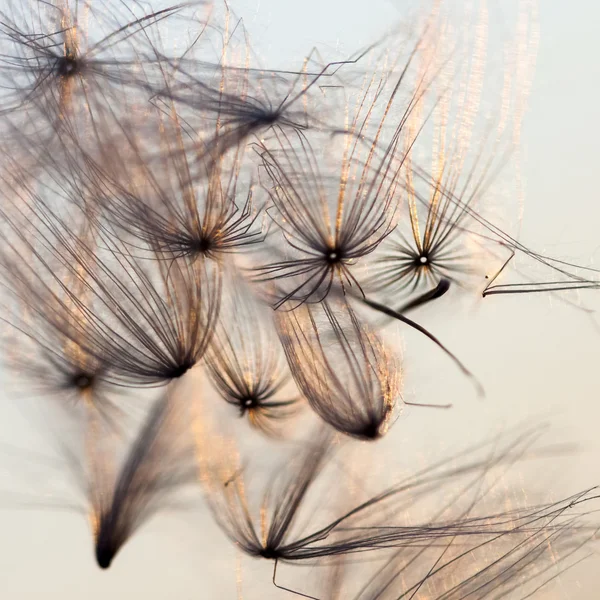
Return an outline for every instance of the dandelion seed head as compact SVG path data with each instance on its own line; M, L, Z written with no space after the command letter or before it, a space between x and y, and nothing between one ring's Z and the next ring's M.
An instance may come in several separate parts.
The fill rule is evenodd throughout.
M99 39L79 34L78 1L33 0L64 16L11 23L1 11L0 36L11 38L17 54L0 56L0 72L9 83L7 114L27 115L27 130L41 129L54 146L34 141L10 121L28 164L8 156L3 159L16 170L1 177L12 211L0 208L0 220L9 232L0 251L0 283L7 284L15 330L26 339L11 361L41 388L79 419L75 448L63 448L87 494L96 564L105 571L138 528L184 487L202 483L217 524L243 554L275 561L272 583L280 589L296 593L276 583L277 562L330 561L338 569L341 557L396 549L390 561L370 579L355 598L411 597L488 597L529 578L530 563L547 570L542 554L576 547L578 527L567 511L587 500L585 492L554 504L523 510L506 499L503 512L481 513L493 484L491 468L510 464L521 457L518 440L486 457L439 462L363 501L364 481L352 463L352 483L322 477L344 436L369 442L384 438L402 410L403 357L367 315L351 308L358 302L423 333L457 362L464 374L472 375L437 338L404 314L480 274L471 263L482 254L478 242L527 251L478 211L497 166L471 136L478 119L485 59L483 27L464 72L436 51L447 42L429 24L397 79L395 59L386 57L375 72L321 81L363 57L312 68L321 58L307 57L302 71L260 72L252 65L244 30L241 65L232 64L234 32L243 30L242 19L230 32L228 8L221 62L194 61L192 45L169 60L151 29L185 5L128 16L126 23L98 22ZM284 424L307 404L324 423L317 434L292 447L293 457L257 488L264 465L252 474L221 435L210 435L211 412L202 405L178 408L182 377L197 365L205 367L211 384L232 413L269 438L285 437ZM137 387L167 386L133 436L126 430L137 411L120 405ZM326 116L329 100L312 109L313 99L330 97L335 87L348 99L342 129ZM341 567L323 598L343 598ZM497 144L507 124L513 93L507 90ZM268 288L263 295L278 295L275 306L250 284L254 278ZM348 507L324 504L340 488ZM521 292L511 284L495 284L488 293ZM411 298L401 307L388 305L403 293ZM453 77L458 77L458 102L451 95ZM458 481L460 493L442 487ZM213 27L201 20L203 36ZM257 265L247 251L258 249ZM462 475L475 482L463 487Z

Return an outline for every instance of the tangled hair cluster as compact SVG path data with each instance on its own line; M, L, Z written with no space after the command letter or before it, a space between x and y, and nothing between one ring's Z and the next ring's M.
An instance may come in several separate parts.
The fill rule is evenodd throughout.
M403 361L423 359L408 346L402 352L389 326L393 320L425 336L481 388L478 379L437 336L407 314L428 303L433 310L447 304L450 289L475 296L597 288L596 270L530 250L496 219L490 198L501 170L511 162L522 120L527 65L506 74L507 87L491 116L479 109L485 89L485 13L456 33L440 9L348 56L327 62L315 51L290 69L267 69L256 60L248 31L227 5L195 1L151 10L148 3L113 0L5 0L0 11L0 275L4 366L14 382L10 395L32 397L68 423L59 444L84 491L98 567L109 568L122 547L150 516L175 504L175 498L200 489L217 525L244 555L273 562L273 585L306 599L530 598L578 560L594 537L594 488L551 502L526 503L496 489L509 467L526 456L537 436L534 429L490 441L400 478L387 471L385 488L374 495L356 483L384 462L381 457L366 464L392 430L402 439L410 420L401 413L404 406L451 408L453 402L403 398L412 374ZM285 588L276 578L279 563L318 565L319 580ZM549 276L510 281L514 256L536 262ZM256 470L261 447L270 466L266 482ZM350 479L348 457L361 452ZM533 56L533 41L524 39L525 55Z

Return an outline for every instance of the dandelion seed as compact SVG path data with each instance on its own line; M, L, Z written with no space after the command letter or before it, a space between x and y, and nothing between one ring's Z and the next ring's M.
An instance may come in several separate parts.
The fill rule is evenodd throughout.
M162 125L168 134L165 139L166 148L180 147L180 154L168 150L159 173L152 160L145 160L139 145L148 141L144 137L139 143L129 134L132 158L124 168L114 165L122 172L115 177L95 164L95 180L90 192L94 200L102 209L102 216L108 220L117 231L122 231L134 238L133 242L125 241L138 250L140 241L156 249L168 259L187 258L191 260L206 258L221 261L228 255L241 252L261 242L264 238L259 221L262 212L254 205L254 185L240 174L243 155L241 148L231 159L208 163L199 184L192 178L189 159L191 154L183 149L181 126L174 116L175 122Z
M89 488L91 507L91 519L95 543L95 556L99 567L103 569L109 568L118 552L144 522L161 509L165 508L175 492L194 481L196 473L191 446L181 441L186 438L182 433L181 410L174 398L164 396L156 401L131 447L118 474L112 473L103 451L97 452L97 447L91 454L91 476ZM101 443L102 439L93 439L92 443ZM97 434L92 431L91 436L98 438Z
M223 465L224 453L220 452L219 470L210 467L210 460L204 452L201 462L208 499L218 523L230 539L248 555L275 561L273 581L276 586L288 591L294 591L275 582L278 562L310 561L332 559L358 553L396 548L417 556L424 549L441 550L450 543L461 549L472 541L472 549L503 537L509 541L512 535L516 544L538 534L542 537L562 530L558 519L564 518L562 525L569 526L578 506L596 500L595 490L588 490L554 503L476 516L465 513L454 518L443 518L441 514L426 523L403 526L393 524L403 506L409 506L430 494L439 493L440 487L464 476L475 476L480 478L494 466L508 464L521 454L531 440L527 435L512 441L507 448L481 460L465 461L453 469L447 469L449 460L441 461L358 505L324 526L307 535L295 533L300 514L331 452L329 435L322 433L315 443L306 448L296 465L287 464L265 491L260 507L260 519L255 519L241 469ZM204 451L211 447L205 435L201 443ZM478 447L469 449L464 455L471 456ZM582 527L579 532L585 535L586 528ZM384 516L386 525L380 525Z
M148 89L149 85L142 75L142 66L147 75L149 67L159 65L149 29L168 17L176 15L185 5L178 5L138 17L129 9L124 11L129 20L106 31L107 24L123 12L123 5L104 4L86 9L76 0L71 8L67 2L47 2L35 0L29 10L12 2L6 12L0 13L0 42L6 45L0 65L0 73L5 81L3 109L4 114L35 111L31 114L33 127L38 128L46 119L51 128L59 128L61 120L71 117L75 108L81 114L99 118L103 107L118 105L110 95L124 87L141 90ZM84 15L93 15L93 25L84 33L87 26Z
M277 337L269 314L262 311L240 277L231 277L224 291L219 323L207 351L206 360L211 380L225 401L238 409L240 416L247 416L252 426L271 436L281 435L284 422L298 412L300 398L296 391L289 389L291 376L279 347Z
M122 398L110 381L110 370L108 358L97 351L91 352L87 345L88 336L93 334L80 304L90 300L87 289L91 279L85 272L66 268L47 251L50 236L40 223L36 226L37 211L26 205L28 198L25 190L12 189L17 196L20 210L9 213L3 209L4 245L0 258L0 269L4 300L2 320L8 324L14 333L14 341L7 345L5 363L19 379L19 388L59 401L65 408L72 404L92 404L103 417L115 424L122 413ZM75 246L80 242L93 248L93 231L85 222L81 223L72 222L70 226L75 235ZM52 274L46 277L49 268Z
M219 85L212 85L209 78L199 78L197 61L186 59L177 63L177 80L155 94L168 104L175 102L180 109L185 109L186 120L199 123L198 129L203 132L204 148L197 154L200 161L215 160L232 149L244 144L253 137L264 143L268 134L280 136L292 133L304 138L307 131L313 127L327 127L322 113L327 109L327 105L321 101L317 112L310 113L307 109L309 102L314 103L313 90L343 86L337 80L338 73L344 69L357 64L373 47L368 48L345 60L331 62L319 68L309 71L308 67L313 61L317 51L312 51L305 60L303 68L297 71L280 71L251 68L247 36L240 67L229 64L233 34L227 34L222 44ZM235 28L238 32L244 28L239 21Z
M281 341L292 373L299 388L317 414L327 423L342 433L365 440L374 440L385 434L393 419L400 396L402 377L400 361L366 325L361 322L348 304L343 300L333 305L328 300L319 305L306 305L290 312L283 312L277 315L277 323Z

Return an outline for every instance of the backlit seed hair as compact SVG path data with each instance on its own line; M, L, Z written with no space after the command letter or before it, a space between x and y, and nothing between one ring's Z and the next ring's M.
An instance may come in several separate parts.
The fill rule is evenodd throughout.
M472 237L477 244L479 239L482 246L494 246L507 257L498 269L491 270L485 275L486 285L482 293L483 297L495 295L558 292L574 290L596 289L600 287L599 270L593 267L579 264L541 253L523 243L513 235L501 227L494 221L475 210L463 199L447 191L440 191L449 203L456 208L457 212L465 214L472 225L465 227L462 234ZM549 275L521 275L522 282L502 282L509 273L509 267L516 256L524 256L539 267L541 271L546 271ZM412 172L419 172L419 176L430 185L433 185L430 175L418 168Z
M267 491L261 504L259 520L255 519L250 509L246 495L243 471L233 464L229 464L221 458L211 456L207 439L203 439L200 466L208 502L219 525L230 539L248 555L270 559L287 558L294 559L296 552L301 553L301 549L312 541L312 536L300 537L293 536L292 531L297 519L297 514L310 488L325 463L330 450L331 436L322 430L316 441L303 451L299 461L294 467L289 469L287 476L279 477L273 488Z
M90 193L105 219L119 232L123 232L133 239L123 238L132 247L148 244L170 259L185 258L192 260L206 258L221 261L228 255L244 252L264 239L260 220L261 211L254 201L254 186L250 177L242 172L244 151L241 147L227 158L206 162L198 174L192 174L195 152L185 149L183 142L183 130L174 114L169 121L161 124L161 134L134 139L133 133L127 133L132 158L123 166L115 165L107 171L99 163L92 166L93 175ZM144 157L140 146L150 140L166 148L164 158L152 159ZM115 154L123 149L114 147Z
M586 526L584 517L572 509L571 500L575 505L586 497L582 494L557 504L555 513L551 511L532 526L519 527L517 513L514 529L505 531L490 531L489 535L475 536L471 540L463 538L451 539L441 544L434 540L419 547L409 547L398 550L381 566L372 571L360 570L361 578L357 580L347 577L353 574L348 565L337 562L325 582L326 598L350 598L354 600L394 600L410 598L444 600L456 600L467 597L477 600L510 597L517 591L520 598L545 598L549 587L562 574L590 556L591 546L595 537L594 527ZM479 509L477 501L472 507Z
M298 412L300 405L300 397L291 380L291 376L274 328L269 308L261 307L238 275L227 278L228 285L224 287L223 301L218 324L206 355L206 362L210 378L222 398L237 409L239 416L246 416L253 427L271 436L277 436L282 434L288 420Z
M400 398L402 375L400 360L365 323L360 320L347 302L341 298L339 302L325 301L319 305L305 305L294 310L277 313L276 320L280 337L291 371L298 386L315 412L327 423L342 433L361 439L374 440L385 434L394 418Z
M126 384L141 385L160 385L182 376L202 359L213 334L219 311L221 290L221 270L205 261L196 261L191 264L186 261L168 261L158 252L156 261L140 261L129 255L123 246L119 249L113 248L111 254L117 265L114 269L102 264L92 290L107 313L107 319L100 319L98 315L89 315L90 320L94 320L99 335L95 340L97 347L103 348L110 357L110 365L116 377ZM85 266L87 257L81 256L76 259Z
M472 278L478 250L476 245L477 235L473 236L473 242L469 244L469 238L472 234L468 229L469 218L467 214L445 198L441 186L431 191L433 196L427 203L425 230L421 234L419 215L420 211L418 201L415 196L415 190L406 184L405 193L409 198L410 233L405 232L406 227L398 228L385 241L374 258L369 280L365 285L371 292L381 292L387 297L412 297L436 286L442 279L462 286ZM471 222L471 227L475 230L475 224ZM479 248L479 254L483 255L483 250Z
M297 463L280 470L263 494L259 510L255 514L243 469L227 462L227 453L204 436L202 440L201 467L208 500L217 521L228 537L247 555L275 560L273 579L275 586L291 591L275 582L278 562L316 561L343 557L351 554L396 549L418 556L421 549L441 550L449 545L459 549L466 545L474 548L502 537L514 539L518 549L520 540L552 534L572 525L579 507L598 499L597 490L590 489L553 503L478 515L468 513L448 518L438 517L423 523L400 525L402 511L428 495L439 493L441 486L462 479L476 477L478 482L494 466L509 464L522 452L526 436L511 441L511 445L484 458L472 458L472 454L486 445L475 447L460 455L443 460L372 497L309 534L301 534L298 529L299 517L307 503L311 491L331 454L331 439L323 432L314 443L305 448ZM449 469L448 464L465 455L470 458ZM219 455L211 461L207 454L210 448ZM584 534L593 532L584 525L578 530Z
M484 75L487 40L485 14L482 10L478 22L473 24L474 42L454 40L452 30L442 28L436 33L440 37L435 43L441 47L440 55L432 58L434 62L443 64L417 110L412 112L407 128L421 133L407 157L399 197L402 207L399 226L373 257L374 269L369 282L369 290L383 290L396 299L402 295L410 297L436 286L442 278L458 283L473 263L462 243L462 238L467 236L466 228L475 226L464 209L449 200L449 196L462 198L470 207L481 200L486 186L486 177L503 150L493 146L490 157L482 155L487 151L485 143L479 146L473 143L473 131L478 122L480 100ZM462 54L468 53L469 60L449 60L444 56L447 46ZM430 160L431 166L424 170L432 179L425 184L420 178L421 171L414 164ZM467 39L472 31L467 29L453 34ZM500 119L498 130L505 128L504 120Z
M175 104L179 113L202 138L202 147L196 150L200 161L214 160L231 150L252 141L268 141L274 136L293 134L304 139L311 129L332 129L322 113L330 112L331 106L323 100L323 92L327 89L344 87L341 75L361 61L376 44L361 51L346 59L323 64L319 62L318 52L314 50L304 59L302 68L295 70L275 70L251 67L251 48L241 18L233 27L230 22L231 15L228 10L221 42L221 60L218 67L213 66L209 77L204 72L205 63L191 58L189 53L177 62L172 81L156 92L156 96L168 105ZM243 37L242 50L236 47L234 36Z
M66 409L71 404L93 405L100 414L112 420L121 412L116 399L118 390L110 384L111 376L108 357L88 347L88 335L93 335L81 306L92 299L87 290L91 279L83 270L74 271L57 260L50 249L53 242L51 232L45 228L40 217L43 212L28 192L35 193L32 186L13 187L5 180L5 190L9 191L10 199L5 196L4 209L0 210L3 245L0 255L0 280L3 292L2 320L10 326L13 333L11 337L5 337L5 364L16 378L20 393L37 394L56 400ZM84 218L70 221L75 246L84 245L91 249L94 245L93 227Z

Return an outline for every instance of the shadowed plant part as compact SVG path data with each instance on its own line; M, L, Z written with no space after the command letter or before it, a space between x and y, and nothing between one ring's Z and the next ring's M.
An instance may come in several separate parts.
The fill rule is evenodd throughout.
M400 361L367 325L359 320L356 314L344 299L337 301L325 301L319 305L305 305L294 310L277 313L276 320L280 338L292 373L299 388L315 412L327 423L342 433L364 440L375 440L386 433L393 419L400 396L402 374Z
M245 282L236 277L230 277L223 291L223 300L218 324L206 355L206 362L211 380L223 399L238 410L240 416L247 417L251 426L270 436L282 436L288 421L300 410L300 398L291 381L291 376L279 344L270 313L265 311L251 295L251 291L245 288Z
M193 448L186 437L182 408L178 406L175 399L166 395L156 400L131 446L117 474L108 458L106 449L101 449L106 440L102 439L91 415L87 443L90 465L90 477L88 489L91 505L90 517L95 544L95 556L99 567L103 569L110 567L117 553L146 520L158 511L169 507L169 501L177 491L197 480L197 468L194 462Z

